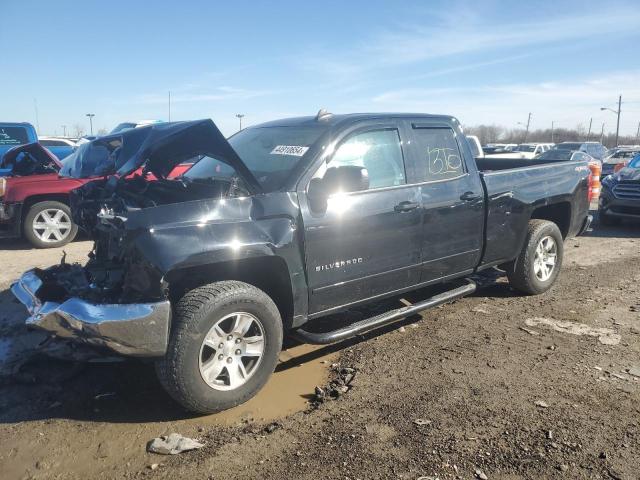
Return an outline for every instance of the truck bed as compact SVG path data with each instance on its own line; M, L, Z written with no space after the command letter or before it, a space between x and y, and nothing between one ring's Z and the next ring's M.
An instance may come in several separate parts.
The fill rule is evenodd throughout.
M584 215L588 208L588 179L590 171L586 161L560 161L548 162L516 158L508 159L486 159L478 158L476 162L486 194L485 241L485 250L481 265L495 265L515 258L522 247L527 230L527 223L530 218L539 218L552 219L557 223L564 237L575 236L580 230L584 221Z

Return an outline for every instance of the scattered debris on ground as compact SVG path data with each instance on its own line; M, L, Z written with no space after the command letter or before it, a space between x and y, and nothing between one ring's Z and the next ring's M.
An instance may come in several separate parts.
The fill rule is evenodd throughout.
M147 452L165 455L174 455L204 447L205 445L195 440L181 435L177 433L171 433L169 435L155 438L148 443Z

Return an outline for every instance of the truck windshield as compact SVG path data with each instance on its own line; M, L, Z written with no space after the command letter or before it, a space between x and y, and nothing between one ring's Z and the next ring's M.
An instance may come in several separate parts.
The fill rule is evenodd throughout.
M0 127L0 146L15 146L24 144L29 143L29 133L25 127L14 126L8 127Z
M311 126L294 126L254 127L243 130L228 139L229 142L243 162L260 183L266 192L275 191L281 188L293 170L303 159L309 149L327 129L327 125L320 124ZM201 179L227 177L235 176L234 169L227 164L213 158L205 156L183 175L192 179Z

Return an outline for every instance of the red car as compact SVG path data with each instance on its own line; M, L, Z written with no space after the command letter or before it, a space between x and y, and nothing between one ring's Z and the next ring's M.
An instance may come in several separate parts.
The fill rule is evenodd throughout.
M63 164L50 152L39 143L31 143L14 148L5 154L0 167L0 194L0 238L14 238L25 237L35 248L49 248L62 246L70 242L75 238L78 228L72 221L69 205L69 192L93 179L81 179L62 177L57 175ZM191 166L190 162L178 166L171 173L172 178L181 175ZM138 171L133 175L142 173Z

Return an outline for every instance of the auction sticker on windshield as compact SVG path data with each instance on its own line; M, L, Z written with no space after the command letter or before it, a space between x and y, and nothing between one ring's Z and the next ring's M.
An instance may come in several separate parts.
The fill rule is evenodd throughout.
M296 156L300 157L304 155L310 147L302 146L298 146L278 145L269 153L279 155L285 155Z

